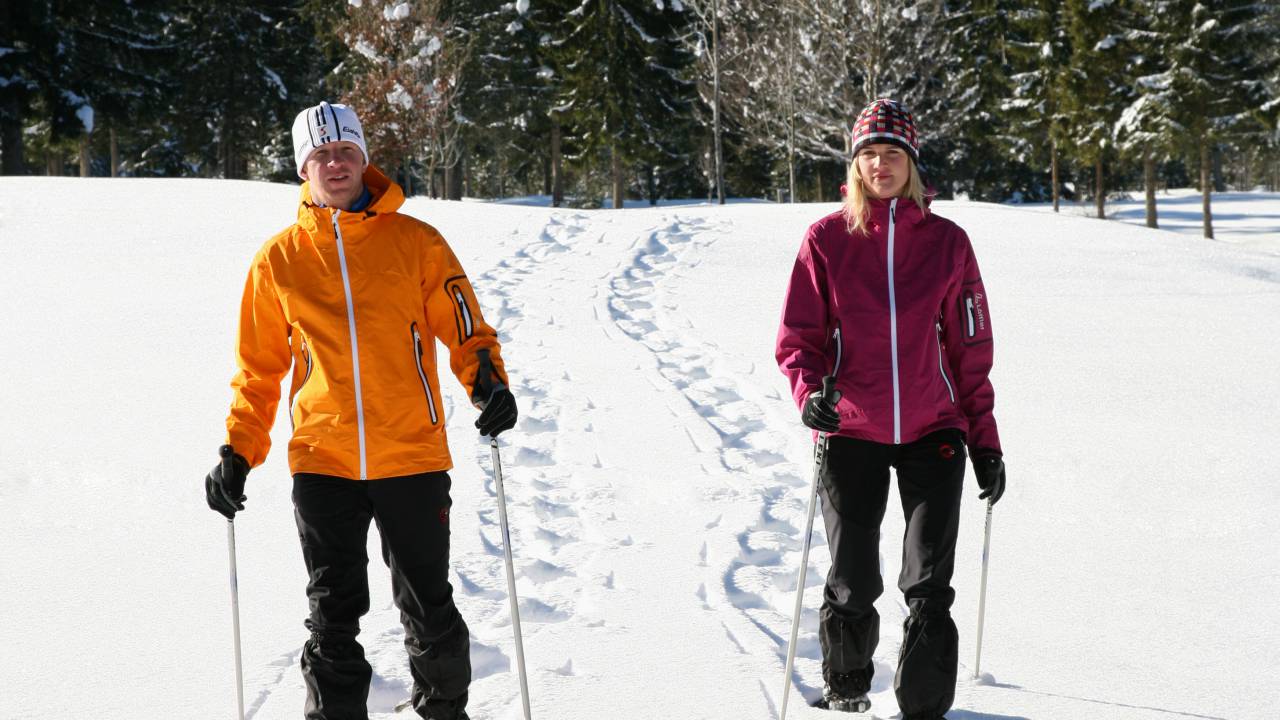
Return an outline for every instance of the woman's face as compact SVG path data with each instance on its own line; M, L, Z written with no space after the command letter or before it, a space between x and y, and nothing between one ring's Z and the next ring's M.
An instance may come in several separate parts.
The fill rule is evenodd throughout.
M885 143L876 143L860 148L856 158L859 174L869 194L873 197L881 199L896 197L903 191L909 179L910 158L906 151L897 145Z

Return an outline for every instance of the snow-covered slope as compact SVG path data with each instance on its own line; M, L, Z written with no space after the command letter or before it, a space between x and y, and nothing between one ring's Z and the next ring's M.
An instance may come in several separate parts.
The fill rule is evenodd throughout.
M777 713L811 468L811 448L771 354L784 284L804 228L833 206L750 204L594 211L414 199L405 210L436 225L454 245L504 343L523 420L501 438L535 718L771 718ZM963 675L950 718L1265 718L1277 704L1280 556L1272 545L1279 513L1280 258L1265 252L1117 223L983 204L939 203L935 209L969 229L985 273L997 339L997 406L1011 486L995 513L982 670L990 679L972 681L983 511L969 479L955 580ZM4 378L0 424L0 598L1 718L231 718L235 708L225 522L205 507L201 478L216 460L233 368L234 319L249 258L267 236L292 221L297 188L241 181L0 179L0 377ZM306 610L305 575L295 537L284 453L277 452L248 478L248 510L236 519L247 709L256 720L299 717L304 693L297 664ZM474 411L446 378L453 453L455 593L473 634L472 718L515 720L520 704L488 451L472 433ZM376 672L369 708L381 718L409 691L401 632L374 535L370 548L373 601L361 638ZM891 685L904 609L895 588L903 520L891 507L883 527L884 619L872 699L879 718L897 713ZM807 701L821 692L816 613L828 557L817 522L794 686ZM1249 232L1278 233L1274 201ZM793 696L790 717L823 717ZM277 449L288 436L285 420L275 430Z

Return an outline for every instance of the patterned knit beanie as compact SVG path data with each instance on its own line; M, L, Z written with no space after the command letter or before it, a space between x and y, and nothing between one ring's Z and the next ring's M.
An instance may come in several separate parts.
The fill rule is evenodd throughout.
M355 143L360 149L364 157L365 164L369 164L369 157L360 122L354 110L347 105L322 102L318 105L304 110L296 116L292 129L292 136L297 172L301 179L302 171L311 153L320 146L331 142L346 141Z
M913 117L907 107L902 103L888 99L877 99L863 109L853 127L852 134L854 156L865 146L876 143L887 143L896 145L906 150L914 161L919 165L919 145Z

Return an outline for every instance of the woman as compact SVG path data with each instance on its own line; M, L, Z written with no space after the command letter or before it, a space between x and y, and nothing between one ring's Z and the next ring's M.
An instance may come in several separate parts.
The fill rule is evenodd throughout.
M967 445L984 498L996 503L1004 491L1004 465L993 412L994 394L988 377L993 357L991 320L978 267L967 235L955 224L930 212L919 170L919 147L913 119L905 105L881 98L863 109L853 129L853 152L844 207L811 225L803 241L787 292L776 350L778 365L788 377L805 425L830 437L819 490L832 560L820 613L820 643L823 653L824 705L835 710L866 712L880 626L874 602L884 591L878 563L879 526L886 510L891 466L895 469L906 522L900 587L909 607L894 689L905 720L942 718L954 699L957 662L957 632L949 611L955 595L951 585ZM823 397L821 380L831 374L836 380L834 397Z

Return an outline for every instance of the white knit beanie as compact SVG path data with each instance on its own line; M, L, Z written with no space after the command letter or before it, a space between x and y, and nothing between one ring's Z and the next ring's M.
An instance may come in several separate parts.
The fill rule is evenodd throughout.
M358 145L364 157L365 165L369 163L368 153L360 122L354 110L347 105L330 103L326 101L300 112L295 119L292 129L292 137L298 176L302 178L302 170L309 156L317 148L330 142L349 141Z

